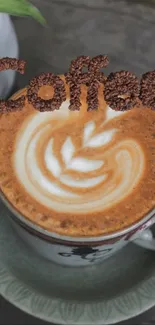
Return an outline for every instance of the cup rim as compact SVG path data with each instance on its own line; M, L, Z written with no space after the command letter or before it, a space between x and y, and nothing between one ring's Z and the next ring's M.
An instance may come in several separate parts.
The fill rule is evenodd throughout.
M27 226L34 231L46 236L52 239L69 242L77 242L87 243L92 242L99 242L114 239L118 237L122 237L128 233L133 231L137 228L138 228L143 224L149 220L155 213L155 208L154 208L144 217L139 221L128 227L120 231L117 231L110 234L94 237L96 236L90 237L84 237L86 236L81 237L67 236L58 234L47 230L29 220L25 217L17 210L16 209L6 197L0 188L0 197L7 208L13 213L14 217Z

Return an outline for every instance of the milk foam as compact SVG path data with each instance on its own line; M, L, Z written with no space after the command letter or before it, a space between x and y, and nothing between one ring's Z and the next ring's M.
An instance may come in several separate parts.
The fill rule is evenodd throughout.
M61 107L59 111L39 113L37 111L26 119L18 133L14 155L14 168L18 179L30 196L50 209L58 211L77 212L90 212L98 210L103 210L112 205L117 203L125 197L130 194L133 189L140 181L144 167L144 155L141 146L136 140L128 138L115 142L115 136L120 130L113 128L104 129L108 122L121 115L127 113L115 112L107 106L106 113L106 118L100 124L99 128L94 120L89 120L82 124L83 128L83 134L68 132L65 137L61 130L70 117L71 112L67 109L69 104L67 100ZM82 121L78 114L74 130ZM80 137L81 141L80 146L76 144L75 137ZM59 142L60 137L63 141Z

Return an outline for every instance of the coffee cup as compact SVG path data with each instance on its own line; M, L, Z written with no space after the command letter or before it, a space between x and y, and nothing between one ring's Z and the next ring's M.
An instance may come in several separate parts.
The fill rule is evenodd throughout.
M12 206L2 193L0 195L2 200L9 210L8 215L13 227L20 238L39 255L48 260L61 265L73 267L88 266L95 264L100 263L115 254L131 242L144 248L152 250L155 250L155 240L151 231L150 228L155 222L155 211L153 210L141 221L126 229L106 236L82 238L78 237L74 238L67 236L60 236L45 230L27 220L16 210Z
M150 228L155 221L155 215L154 208L155 204L154 139L154 133L155 113L150 109L135 107L125 112L118 112L111 109L105 102L103 96L103 85L99 87L98 97L99 107L97 111L88 112L86 100L87 88L81 85L81 110L73 112L69 110L70 91L65 84L67 99L58 110L41 112L36 110L27 99L24 106L20 111L3 113L0 117L0 136L1 140L0 163L0 186L2 199L10 211L9 215L13 226L24 241L39 254L45 258L59 264L69 266L85 266L101 262L110 257L131 242L146 248L154 250L155 244ZM39 95L47 100L53 95L51 87L45 86L40 89ZM14 95L14 99L27 94L27 87ZM64 76L60 77L64 80Z

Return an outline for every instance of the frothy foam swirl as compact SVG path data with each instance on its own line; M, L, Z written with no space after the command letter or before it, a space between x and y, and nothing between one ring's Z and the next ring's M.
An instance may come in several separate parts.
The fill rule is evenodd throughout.
M135 139L127 138L117 141L115 140L119 130L110 126L110 121L120 114L126 114L113 111L109 108L107 108L105 120L99 118L99 121L91 119L87 113L88 120L84 120L78 115L76 119L69 117L72 115L68 109L68 101L61 106L60 111L42 113L36 112L28 117L24 122L18 133L14 154L14 167L18 179L30 196L48 208L58 212L83 213L87 213L95 211L103 211L107 208L117 203L130 194L140 181L144 168L144 155L141 146Z

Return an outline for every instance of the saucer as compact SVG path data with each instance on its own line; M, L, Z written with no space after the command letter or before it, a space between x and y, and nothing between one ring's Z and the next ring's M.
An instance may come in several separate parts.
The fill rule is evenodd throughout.
M17 236L12 227L9 218L10 211L0 202L0 209L1 213L0 222L0 294L10 302L22 310L34 316L56 324L76 324L80 325L109 324L118 322L135 316L145 311L155 305L155 254L140 248L132 244L129 245L114 256L105 261L101 264L83 268L73 268L63 267L47 261L37 255Z

